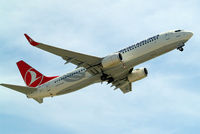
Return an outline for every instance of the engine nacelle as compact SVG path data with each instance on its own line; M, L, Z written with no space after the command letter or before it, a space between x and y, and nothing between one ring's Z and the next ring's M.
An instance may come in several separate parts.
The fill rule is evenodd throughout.
M134 82L142 79L146 77L147 77L148 73L147 69L145 68L141 68L139 69L133 70L131 74L128 75L128 81L130 82Z
M119 53L115 53L111 55L106 56L104 59L103 58L101 65L102 63L103 68L107 68L120 64L120 63L122 60L122 55Z

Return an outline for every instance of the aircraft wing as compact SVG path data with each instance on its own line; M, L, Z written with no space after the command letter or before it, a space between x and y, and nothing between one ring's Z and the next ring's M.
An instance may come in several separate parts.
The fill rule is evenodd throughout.
M124 94L129 92L132 91L132 83L128 83L128 84L122 87L120 87L120 89Z
M124 94L129 92L132 91L132 83L128 81L128 80L127 78L130 73L131 68L125 68L127 69L123 69L125 70L119 75L115 77L114 76L114 81L110 83L112 84L111 87L115 87L114 90L118 89L119 88Z
M51 53L61 57L65 60L66 60L66 63L71 63L77 65L77 67L83 67L89 70L92 74L96 74L100 72L101 71L99 67L98 66L100 65L102 58L97 57L84 54L83 54L76 52L55 47L45 44L36 42L30 38L26 33L25 36L31 45L41 49L43 50Z
M112 86L110 87L115 86L115 90L114 88L115 91L118 87L124 94L129 92L132 91L132 83L131 83L126 80L118 80L113 82L112 81Z

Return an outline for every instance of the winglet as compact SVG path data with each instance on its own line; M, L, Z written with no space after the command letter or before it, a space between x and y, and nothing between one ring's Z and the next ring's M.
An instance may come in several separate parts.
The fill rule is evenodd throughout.
M41 43L36 42L30 38L27 34L24 34L29 43L33 46L36 46L40 44Z

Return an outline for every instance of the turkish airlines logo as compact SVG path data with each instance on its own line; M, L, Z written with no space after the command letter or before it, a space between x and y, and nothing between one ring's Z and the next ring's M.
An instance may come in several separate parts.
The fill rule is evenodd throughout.
M41 76L36 76L38 75L36 71L35 73L35 70L32 68L31 68L28 70L27 71L25 75L24 79L27 85L27 86L31 87L35 87L41 84L41 83L43 79L43 75Z
M33 41L30 37L29 40L29 41L31 45Z

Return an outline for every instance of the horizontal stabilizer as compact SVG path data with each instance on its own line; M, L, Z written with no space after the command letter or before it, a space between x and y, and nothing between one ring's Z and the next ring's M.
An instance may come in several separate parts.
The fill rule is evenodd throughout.
M31 87L20 86L16 85L6 84L0 84L0 85L11 89L22 93L27 95L28 94L29 94L37 90L37 88Z
M42 102L43 104L43 98L33 98L34 100L41 104Z

